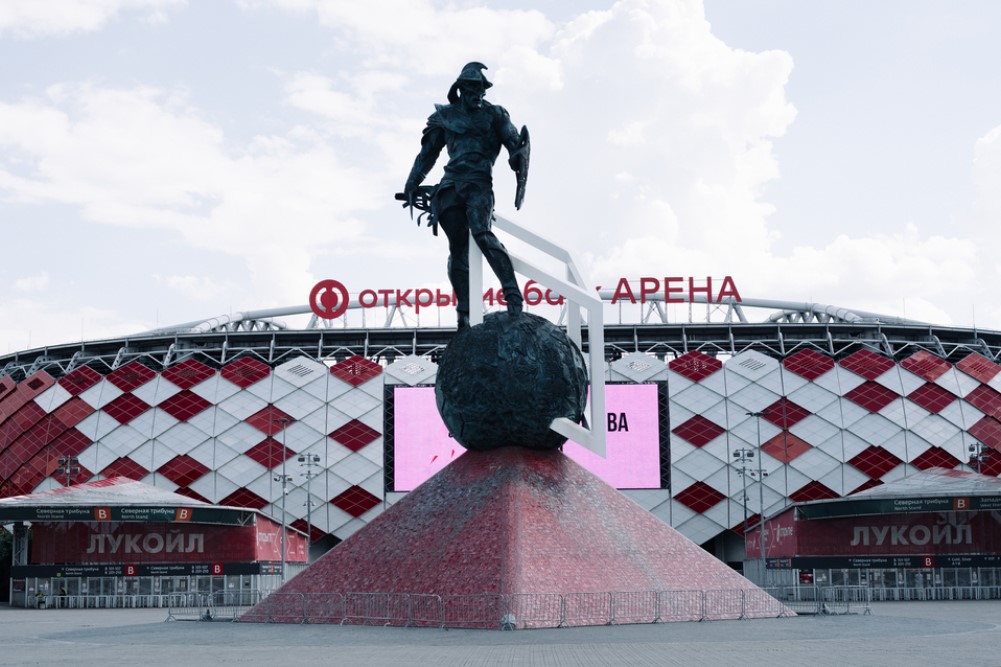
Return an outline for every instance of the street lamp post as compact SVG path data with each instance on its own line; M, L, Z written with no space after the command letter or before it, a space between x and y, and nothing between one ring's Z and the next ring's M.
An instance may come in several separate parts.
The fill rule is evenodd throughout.
M762 469L761 441L760 418L765 414L761 412L746 412L745 415L754 417L756 420L758 459L759 502L760 506L759 523L759 531L760 553L762 572L762 582L765 583L767 573L765 543L765 510L763 493L764 483L764 477L768 475Z
M978 474L982 474L982 463L989 460L990 456L988 452L984 452L989 448L979 441L970 444L968 449L970 456L970 462L976 462L976 469Z
M273 477L274 481L280 481L282 490L281 521L281 575L283 583L286 579L287 530L286 507L287 484L292 480L291 476L286 474L286 439L285 428L289 422L289 418L277 418L272 422L282 424L282 473Z
M76 456L62 456L57 459L59 467L56 468L56 474L65 474L66 480L65 486L67 487L71 486L71 478L74 473L79 473L80 469L78 466L79 461Z
M306 472L302 474L306 477L307 485L307 499L305 504L307 512L307 562L309 559L309 554L311 546L311 535L312 531L311 518L311 508L312 504L311 491L311 480L313 476L312 467L320 465L320 456L317 454L299 454L298 459L300 466L305 466Z
M755 455L753 450L749 448L741 448L733 451L733 457L737 462L738 467L737 471L742 479L742 501L744 513L743 530L746 539L748 524L748 507L747 484L746 480L748 472L749 463L753 460Z

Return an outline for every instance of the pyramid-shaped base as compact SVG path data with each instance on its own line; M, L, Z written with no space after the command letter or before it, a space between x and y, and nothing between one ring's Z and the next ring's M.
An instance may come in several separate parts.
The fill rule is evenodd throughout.
M509 447L485 452L467 452L293 579L243 617L243 621L354 622L499 627L502 618L523 627L781 616L792 613L739 574L560 452Z

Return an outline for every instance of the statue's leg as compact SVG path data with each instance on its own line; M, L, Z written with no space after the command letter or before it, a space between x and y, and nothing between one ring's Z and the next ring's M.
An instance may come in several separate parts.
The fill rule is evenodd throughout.
M464 213L460 207L453 207L442 213L439 219L439 226L444 230L449 243L448 274L449 279L457 298L457 310L459 327L468 326L470 309L469 288L468 240L469 234Z
M466 212L469 228L477 245L500 282L509 313L516 314L522 311L523 298L517 282L511 261L505 247L492 232L493 193L488 190L479 190L471 193L467 201Z

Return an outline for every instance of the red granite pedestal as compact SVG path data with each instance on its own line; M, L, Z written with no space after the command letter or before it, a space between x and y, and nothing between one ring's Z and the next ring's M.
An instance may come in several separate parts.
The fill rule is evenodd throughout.
M559 451L533 451L516 446L487 451L467 452L308 568L243 617L243 621L372 622L402 624L499 627L502 619L522 627L781 616L792 613L745 578Z

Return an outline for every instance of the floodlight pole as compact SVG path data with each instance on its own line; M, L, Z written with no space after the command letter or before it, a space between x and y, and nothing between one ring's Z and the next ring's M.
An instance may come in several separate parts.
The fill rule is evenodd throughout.
M271 421L282 424L282 471L281 475L274 477L275 481L281 481L282 488L281 523L281 576L283 584L287 580L286 569L287 538L286 517L286 505L287 485L291 478L286 473L286 447L285 443L286 439L285 428L289 422L289 418L278 418Z
M317 454L299 454L298 459L299 465L307 467L304 475L307 480L307 498L306 502L307 516L307 564L309 561L309 556L311 545L312 524L311 523L311 510L312 502L310 489L311 491L312 466L320 464L320 456Z
M765 541L765 510L763 492L764 481L765 474L762 467L762 461L760 419L765 414L761 412L746 412L745 415L754 417L756 420L758 459L759 502L760 506L759 525L759 536L761 565L763 569L762 574L762 583L766 583L767 575Z
M989 454L984 452L988 448L981 442L978 441L970 444L968 449L971 461L976 461L976 470L978 474L982 474L982 463L989 459Z
M68 456L61 456L57 458L58 466L56 469L56 474L65 474L66 481L65 486L70 488L71 482L72 474L81 471L77 464L79 463L78 457L66 455Z
M749 448L741 448L733 451L733 458L739 462L738 474L742 477L742 502L744 513L743 530L745 538L747 533L748 525L748 502L746 478L748 473L748 466L750 461L754 459L755 454L753 450Z

